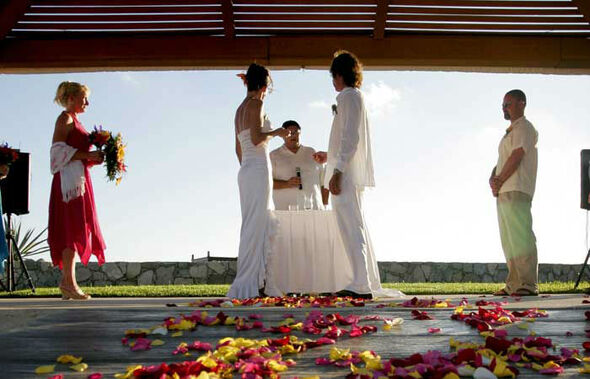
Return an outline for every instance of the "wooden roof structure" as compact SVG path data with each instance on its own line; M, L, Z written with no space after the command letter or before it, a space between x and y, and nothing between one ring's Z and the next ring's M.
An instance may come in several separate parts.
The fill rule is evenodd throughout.
M366 68L500 72L590 73L590 0L0 0L0 73L33 73L71 71L174 69L242 68L253 61L275 68L324 68L329 65L333 52L341 48L353 51L361 58Z

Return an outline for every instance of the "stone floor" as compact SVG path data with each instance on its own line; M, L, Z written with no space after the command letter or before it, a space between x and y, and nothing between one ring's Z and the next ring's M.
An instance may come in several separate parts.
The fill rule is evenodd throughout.
M70 354L81 356L90 367L86 373L58 370L67 378L86 378L89 373L100 372L107 378L112 378L114 373L123 372L128 365L169 363L188 359L170 354L179 342L198 340L215 344L222 337L264 338L270 335L254 331L238 332L232 327L200 327L180 338L162 337L166 344L147 351L132 352L120 343L126 329L147 328L160 324L167 317L190 313L197 308L187 306L195 298L100 298L85 302L63 301L53 298L41 299L0 299L0 319L3 327L0 331L0 378L45 378L51 375L34 375L34 369L41 365L53 364L59 355ZM362 308L321 308L324 313L338 312L342 314L376 315L404 318L404 324L397 330L385 331L380 328L377 333L353 339L341 338L335 346L357 350L373 350L383 358L400 357L433 349L449 352L449 338L453 337L468 341L479 342L483 341L477 332L463 323L449 319L452 309L427 309L436 320L417 321L412 319L409 308L376 308L377 301ZM508 309L526 309L537 307L548 311L549 316L529 325L539 336L551 338L561 346L581 349L582 342L587 340L584 333L590 326L585 320L584 311L590 309L583 295L568 294L533 298L505 299L488 296L486 300L508 300ZM349 371L332 367L319 367L313 363L318 356L327 356L331 347L327 345L292 357L298 364L285 373L283 377L319 375L323 378L343 377ZM278 324L285 312L293 313L296 319L303 319L310 309L256 308L222 308L229 315L262 314L265 325ZM510 329L510 336L525 336L530 332L514 327ZM562 377L580 377L576 368L568 368ZM534 371L522 369L520 377L526 378L539 377ZM434 296L458 302L463 296ZM442 328L442 333L428 334L428 327ZM473 304L482 297L467 294L468 301ZM570 331L574 336L566 337L565 332ZM178 307L167 307L171 302ZM209 308L212 313L217 310Z

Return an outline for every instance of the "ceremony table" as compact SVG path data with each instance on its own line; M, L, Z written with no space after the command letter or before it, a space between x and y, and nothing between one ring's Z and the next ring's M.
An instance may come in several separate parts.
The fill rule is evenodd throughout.
M270 264L273 271L273 278L279 289L286 293L311 293L334 292L344 289L352 280L352 269L348 256L346 255L334 212L330 210L305 210L301 211L272 211L278 220L278 231L273 243L273 254Z

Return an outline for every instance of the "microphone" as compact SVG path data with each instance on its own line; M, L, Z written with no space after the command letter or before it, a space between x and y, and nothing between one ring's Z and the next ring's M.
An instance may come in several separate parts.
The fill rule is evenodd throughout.
M296 176L301 179L301 171L300 167L296 167ZM300 183L299 186L299 190L302 190L302 183Z

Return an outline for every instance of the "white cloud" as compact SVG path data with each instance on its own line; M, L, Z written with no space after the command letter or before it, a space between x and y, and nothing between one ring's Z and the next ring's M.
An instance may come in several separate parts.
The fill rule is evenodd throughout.
M391 111L401 99L401 90L393 88L381 81L377 83L371 83L368 88L364 92L366 101L366 105L370 116L378 118Z
M134 75L128 72L122 72L124 73L120 73L120 77L122 80L122 81L130 84L135 86L139 86L140 85L140 81L136 78L136 75Z
M401 99L401 90L393 88L381 81L376 83L372 83L363 91L365 96L366 106L370 117L375 118L380 118L391 111ZM323 100L319 100L308 103L308 108L331 109L332 104Z

